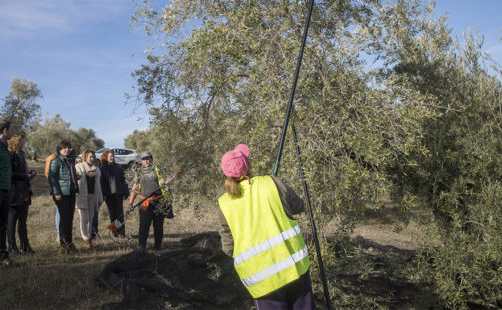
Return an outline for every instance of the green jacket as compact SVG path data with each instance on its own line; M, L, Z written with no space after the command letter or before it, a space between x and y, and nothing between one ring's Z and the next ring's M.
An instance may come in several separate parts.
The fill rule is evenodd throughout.
M51 194L55 196L68 196L72 193L78 193L78 187L76 183L71 182L70 172L61 155L57 155L50 163L49 174L49 178L48 178L51 190Z
M11 186L12 167L11 165L10 154L7 148L7 144L1 141L0 142L0 189L6 190L10 190Z

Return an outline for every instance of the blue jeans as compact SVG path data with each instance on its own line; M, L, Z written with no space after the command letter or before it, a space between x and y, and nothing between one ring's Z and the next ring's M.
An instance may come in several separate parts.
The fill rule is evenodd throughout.
M55 220L57 232L58 237L60 235L59 232L60 216L58 209L56 209Z

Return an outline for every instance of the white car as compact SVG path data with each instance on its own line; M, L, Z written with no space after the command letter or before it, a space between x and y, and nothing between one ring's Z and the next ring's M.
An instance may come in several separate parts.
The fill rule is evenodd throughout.
M129 149L125 148L103 148L95 151L96 159L100 161L102 153L107 150L111 149L114 153L114 158L116 163L121 165L126 166L131 168L141 164L140 154L138 154L136 150Z

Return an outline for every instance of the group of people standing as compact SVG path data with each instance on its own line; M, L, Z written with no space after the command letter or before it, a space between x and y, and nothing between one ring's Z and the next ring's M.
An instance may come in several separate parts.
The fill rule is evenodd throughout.
M56 145L56 152L46 159L46 176L49 182L51 195L57 207L56 224L59 244L58 253L66 254L76 250L72 232L75 209L77 209L80 217L80 232L83 248L90 249L94 248L93 239L98 235L98 210L105 201L109 212L110 224L124 215L123 201L127 199L130 208L138 195L144 201L139 209L140 220L139 231L139 249L146 249L146 243L152 222L154 229L155 248L160 249L162 245L163 225L166 212L156 212L169 193L165 191L163 186L168 180L153 163L153 155L149 152L141 153L142 168L136 178L131 193L126 180L124 170L115 160L113 150L103 151L98 165L95 152L91 150L84 151L78 163L70 142L63 140ZM29 171L23 150L24 137L14 134L11 122L0 119L0 266L8 266L12 264L10 253L19 255L36 253L29 244L26 222L32 194L31 180L37 173L33 170ZM115 237L125 238L125 224L114 232ZM19 248L16 241L16 225L19 237Z
M60 244L58 250L62 255L76 250L73 240L72 230L75 207L78 211L80 216L80 228L83 241L83 247L91 250L94 246L92 242L97 233L98 221L98 211L103 202L106 202L110 216L110 222L114 220L123 213L123 199L128 198L129 192L122 167L115 163L113 151L107 150L101 155L101 166L97 165L95 152L91 150L85 150L77 164L75 160L75 153L72 149L70 142L63 140L57 144L56 153L50 161L48 176L50 188L59 216L59 221L56 219ZM120 236L125 236L125 230L120 232Z
M245 145L241 144L224 154L221 160L221 169L227 178L225 182L226 193L218 199L220 210L220 231L223 251L233 257L237 274L253 298L257 309L315 309L309 272L310 263L307 249L299 224L294 215L304 211L303 201L289 186L276 177L262 176L252 177L248 158L251 150ZM172 177L164 177L154 164L151 152L141 153L142 168L130 192L121 166L115 163L113 151L109 150L102 154L100 167L96 163L95 151L85 150L79 162L75 163L75 156L70 143L63 140L58 143L55 156L50 159L48 177L52 196L57 206L59 217L58 229L59 243L58 253L64 254L76 250L72 237L72 228L75 206L79 211L83 246L89 249L93 247L92 240L97 231L97 213L102 203L106 202L112 222L124 214L122 201L128 198L131 206L137 196L141 199L139 233L139 247L144 250L150 227L153 222L155 249L161 249L165 212L157 212L162 201L169 193L164 190L164 186ZM29 171L22 151L23 137L12 139L11 143L6 143L14 136L9 121L0 121L0 265L11 265L6 245L6 231L8 230L10 248L15 246L14 230L15 222L19 222L20 251L33 253L28 241L26 230L26 219L31 199L30 180L35 174ZM125 224L115 231L116 237L125 236Z
M145 200L141 205L139 212L140 217L139 234L139 248L144 250L152 221L154 229L155 249L160 249L162 245L163 229L165 214L161 212L155 212L159 203L167 194L162 185L169 180L162 176L157 167L153 165L153 155L149 152L141 153L142 168L130 193L123 168L115 162L113 150L107 150L102 153L99 166L97 165L95 152L91 150L84 151L78 163L75 162L75 156L70 143L64 140L58 143L55 156L50 160L50 166L48 176L52 196L56 204L59 216L58 233L60 244L58 250L62 255L76 250L72 235L72 227L75 207L78 211L80 216L81 236L83 240L83 247L91 250L94 246L92 242L98 232L98 210L104 201L109 211L110 224L124 215L123 200L129 199L128 205L131 207L137 195ZM125 237L125 226L123 223L114 233L116 237Z

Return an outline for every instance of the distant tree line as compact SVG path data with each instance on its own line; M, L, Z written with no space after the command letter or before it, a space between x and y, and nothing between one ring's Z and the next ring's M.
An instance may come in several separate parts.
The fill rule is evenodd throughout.
M71 142L78 155L86 149L91 149L95 150L104 147L104 140L97 137L94 129L81 128L74 130L70 128L70 123L63 120L58 113L52 118L48 118L42 123L41 107L37 103L37 99L41 98L42 94L36 83L18 78L14 78L11 86L11 90L7 96L3 99L3 103L0 109L1 119L6 119L11 121L13 125L15 133L26 136L26 151L28 156L34 160L44 157L49 154L55 152L56 145L60 140L65 139Z

